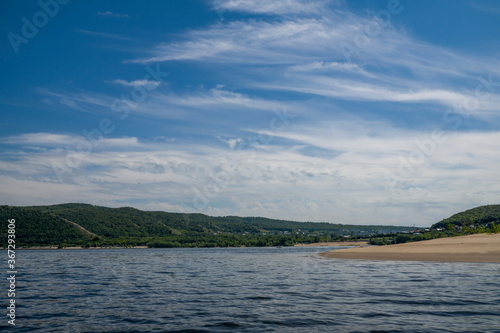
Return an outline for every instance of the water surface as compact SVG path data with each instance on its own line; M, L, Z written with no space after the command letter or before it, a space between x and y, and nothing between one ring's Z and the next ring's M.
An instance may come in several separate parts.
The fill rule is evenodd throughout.
M17 256L18 267L16 331L23 332L500 332L500 264L368 261L330 259L318 258L315 253L333 248L298 247L294 248L233 248L185 249L74 250L18 251ZM5 328L6 320L0 324Z

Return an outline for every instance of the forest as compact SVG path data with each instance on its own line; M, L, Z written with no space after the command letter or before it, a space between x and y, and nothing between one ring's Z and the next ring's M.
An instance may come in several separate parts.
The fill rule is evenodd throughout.
M353 225L279 220L260 217L240 217L236 216L214 217L196 213L190 214L142 211L131 207L112 208L83 204L70 203L50 206L32 206L26 207L0 206L0 224L2 232L2 243L5 248L7 236L7 219L16 219L16 245L24 247L49 246L67 247L74 246L91 247L114 246L183 247L269 246L288 246L300 243L310 243L323 241L342 240L347 236L355 238L365 238L375 235L410 231L413 227L387 226Z
M390 234L374 236L370 238L370 244L375 245L386 245L403 243L427 240L438 238L460 236L481 233L500 233L500 205L486 205L467 210L453 215L434 224L430 228L426 228L408 233L404 233Z
M142 211L131 207L111 208L86 204L71 203L59 205L19 207L0 205L0 225L2 232L2 246L6 248L8 219L16 219L16 246L23 247L55 246L61 248L77 246L86 248L91 247L129 247L136 246L159 247L227 247L290 246L300 243L310 243L360 239L369 241L373 245L387 245L477 233L491 232L500 233L500 205L491 205L474 208L454 215L434 224L429 228L393 226L356 225L278 220L260 217L240 217L236 216L214 217L196 213L190 214Z
M500 205L486 205L471 209L455 214L450 217L443 220L433 225L432 228L448 228L450 224L454 226L461 227L484 227L486 228L492 224L490 223L500 224Z

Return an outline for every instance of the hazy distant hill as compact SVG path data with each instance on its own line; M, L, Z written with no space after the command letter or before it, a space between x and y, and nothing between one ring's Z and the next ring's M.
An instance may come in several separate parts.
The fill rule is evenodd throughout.
M24 246L54 245L65 244L73 245L92 244L151 244L155 242L175 246L202 246L206 244L218 246L222 239L228 244L256 246L280 243L289 244L293 241L301 241L318 240L317 236L328 237L321 240L343 235L366 235L389 232L407 231L415 228L408 227L349 225L325 223L299 222L271 219L259 217L239 217L235 216L213 217L201 214L189 214L143 211L129 207L121 208L111 208L82 204L71 203L58 205L22 207L0 206L0 216L4 243L6 239L7 219L16 219L17 244ZM215 234L228 236L214 238ZM265 240L256 240L256 238L265 236ZM282 240L288 235L286 242Z
M433 225L432 228L446 228L450 224L458 226L469 226L473 225L477 227L478 226L489 226L493 222L498 225L500 222L500 205L486 205L467 210L453 215Z

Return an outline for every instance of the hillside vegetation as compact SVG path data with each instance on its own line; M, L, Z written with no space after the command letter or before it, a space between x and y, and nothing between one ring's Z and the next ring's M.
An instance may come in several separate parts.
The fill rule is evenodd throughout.
M480 233L500 233L500 205L487 205L471 209L452 215L452 216L434 224L429 228L414 231L409 233L389 234L370 238L370 244L375 245L386 245L403 243L433 239L438 238L458 236Z
M500 205L486 205L471 209L455 214L450 217L443 220L433 225L432 228L448 228L449 225L460 227L472 227L470 226L488 228L493 223L500 226Z
M119 208L111 208L82 204L69 204L24 207L0 206L0 225L2 232L2 246L6 247L8 219L16 219L16 246L21 247L50 246L66 247L71 246L96 247L105 246L136 246L143 245L151 247L215 247L238 246L287 246L299 243L305 243L350 239L369 239L372 245L386 245L484 232L500 232L500 205L482 206L456 214L437 223L427 229L418 229L407 227L352 225L289 221L255 217L240 217L236 216L214 217L201 214L188 214L161 212L148 212L129 207Z
M16 219L16 245L21 246L108 246L129 246L146 245L152 247L202 247L225 246L285 246L303 242L312 242L338 240L347 235L355 237L366 237L378 234L393 233L415 229L410 227L376 226L368 226L288 221L256 217L239 217L235 216L213 217L201 214L189 214L143 211L129 207L119 208L111 208L82 204L70 204L24 207L0 206L0 226L3 234L2 241L5 247L8 219Z
M44 212L37 209L24 207L18 207L0 206L0 213L2 236L2 242L4 247L6 246L7 234L7 225L8 219L15 219L16 223L15 236L16 234L16 245L27 246L57 245L66 242L76 244L80 244L92 240L91 236L73 225L62 221L53 214Z

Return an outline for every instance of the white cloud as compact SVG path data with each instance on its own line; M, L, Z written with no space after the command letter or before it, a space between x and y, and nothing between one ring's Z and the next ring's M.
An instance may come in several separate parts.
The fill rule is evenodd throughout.
M161 82L149 80L140 80L128 81L120 79L118 79L113 81L114 83L125 86L132 87L144 87L148 89L153 89L159 86Z
M367 83L345 78L333 78L325 76L311 75L297 75L291 80L284 81L277 84L261 83L255 85L263 88L297 92L349 100L392 102L435 102L447 106L452 107L461 103L468 99L469 96L461 93L439 89L429 89L413 90L411 86L397 85L401 81L396 79L390 84L386 84L382 82L371 82ZM491 103L483 103L480 108L490 107ZM473 91L471 95L473 98Z
M215 88L207 89L201 87L185 93L177 94L168 89L168 85L162 85L155 89L151 89L144 100L139 102L124 99L118 105L119 109L128 107L129 113L144 118L179 120L190 124L172 135L183 134L189 134L204 135L208 133L204 129L240 131L242 126L240 122L242 118L238 115L252 115L256 122L268 122L274 115L275 110L281 110L284 106L283 102L261 98L255 96L228 90L219 84ZM52 109L54 103L62 100L71 101L72 109L95 114L101 117L112 119L114 126L123 121L118 118L123 113L116 113L113 108L119 98L98 93L93 94L88 91L80 93L71 93L57 92L41 89L40 92L45 98L49 98L49 102ZM307 111L297 104L287 102L294 113ZM128 85L137 84L146 82L125 81ZM249 125L246 121L244 126Z
M7 137L1 141L6 144L13 145L20 145L26 147L49 147L65 149L68 147L76 146L82 142L89 142L88 138L83 135L67 134L58 134L52 133L40 132L38 133L28 133ZM140 146L138 139L134 137L114 138L98 137L100 138L93 138L95 144L92 149L96 149L102 146L105 147L131 147Z
M241 144L245 141L241 138L226 139L219 137L218 137L221 141L227 144L230 149L234 149L237 145Z
M328 71L350 71L359 69L359 66L356 64L345 62L329 62L318 61L307 64L301 65L297 65L290 67L290 71L301 72L306 72L317 71L321 72Z
M199 60L219 62L240 63L278 64L302 62L306 59L321 57L320 53L332 51L330 55L339 54L338 45L332 44L341 37L341 27L330 26L321 20L312 18L312 19L285 20L281 22L271 22L255 20L249 21L239 21L215 25L207 30L194 31L186 35L187 41L168 44L159 44L152 52L157 55L150 58L135 60L143 63L174 60Z
M38 132L40 133L27 133L19 135L8 137L3 140L1 140L8 144L27 145L53 146L65 146L69 144L77 142L77 137L70 135Z
M498 120L500 70L497 61L487 57L473 57L420 41L389 24L371 37L367 46L358 48L349 62L339 45L354 45L356 34L370 24L381 23L373 17L356 15L342 9L329 9L330 3L293 0L271 1L218 0L213 4L218 10L251 13L238 21L223 21L203 29L188 32L172 42L159 44L147 53L153 55L134 62L188 61L203 66L216 88L192 86L180 93L155 81L119 79L111 82L128 87L151 86L158 89L149 93L147 99L130 107L135 116L180 120L164 123L169 137L184 135L178 140L156 140L147 144L135 137L106 138L76 165L69 165L67 145L75 147L83 138L73 134L30 133L9 137L2 142L6 158L0 161L1 180L0 201L11 204L34 204L77 201L116 206L122 202L139 208L257 216L350 223L428 225L459 210L499 201L499 161L500 132L465 132L448 132L446 141L434 144L433 151L402 176L401 165L420 155L418 142L432 137L430 129L423 129L423 122L398 128L391 124L408 118L368 121L346 114L361 111L378 119L385 119L375 108L405 104L400 112L418 112L423 120L429 115L434 117L474 96L480 77L492 76L494 83L469 120L483 115ZM72 109L99 114L109 112L115 96L91 92L62 93L41 89L44 101L52 107L63 105ZM273 131L270 144L259 141L259 131L284 104L299 116L287 128ZM53 167L54 161L63 167L63 182L59 183ZM188 137L193 135L207 140L195 145ZM386 175L393 176L395 184L387 184ZM392 107L389 111L396 113L400 109ZM432 111L421 110L427 105Z
M481 58L464 55L449 49L422 42L374 17L355 15L345 10L323 8L321 17L287 17L277 20L250 19L219 23L205 29L192 31L185 34L180 41L158 44L151 52L154 56L134 60L143 63L169 61L194 60L211 64L217 68L217 64L264 66L262 71L239 69L240 75L247 78L241 85L245 87L297 92L350 100L398 102L402 103L429 102L448 107L453 106L474 95L475 89L479 83L477 78L492 75L497 82L500 75L496 59L486 56ZM267 11L260 1L220 1L219 5L229 8L246 8L249 12ZM366 46L358 44L356 37L366 26L379 24L380 32L369 36ZM498 87L481 106L480 111L493 111L500 96ZM293 3L298 8L305 4L297 1L273 3L270 7ZM346 46L355 52L346 58L345 50Z
M246 109L254 109L271 111L273 109L281 105L281 104L277 102L249 96L244 94L221 89L213 88L215 89L202 90L181 95L169 94L156 94L151 97L160 105L166 106L170 105L178 107L184 107L199 110L209 108L213 110L219 110L222 108L232 108L239 107L234 111L239 112Z
M265 0L214 0L214 8L218 11L230 11L245 12L263 14L276 14L280 15L287 14L311 14L309 13L317 14L321 12L329 1L324 1L284 0L267 1Z
M419 150L416 140L428 140L432 134L428 132L409 133L380 124L361 122L353 133L346 124L324 124L319 128L302 128L302 134L290 132L276 133L277 137L293 140L295 145L261 144L267 148L232 149L212 147L208 145L186 145L171 143L157 143L138 148L134 138L125 138L102 147L86 157L85 162L76 168L68 167L63 183L59 183L52 167L52 162L66 163L67 152L57 147L24 154L15 153L16 161L1 161L2 183L10 186L0 189L0 201L9 204L33 204L80 201L117 207L121 201L145 209L165 207L179 211L197 211L213 214L231 214L332 222L413 225L428 225L458 210L492 202L500 196L499 166L500 132L447 133L447 139L437 144L421 163L415 165L412 174L402 177L398 170L402 158L408 160L412 153ZM316 146L336 153L329 156L310 156L303 152ZM56 134L45 134L45 141L59 144L64 138ZM39 134L28 134L16 141L34 144ZM386 179L388 173L399 180L392 193ZM384 126L383 135L370 135L376 126ZM239 138L225 140L229 146L236 145ZM44 198L42 189L50 189L50 196Z

